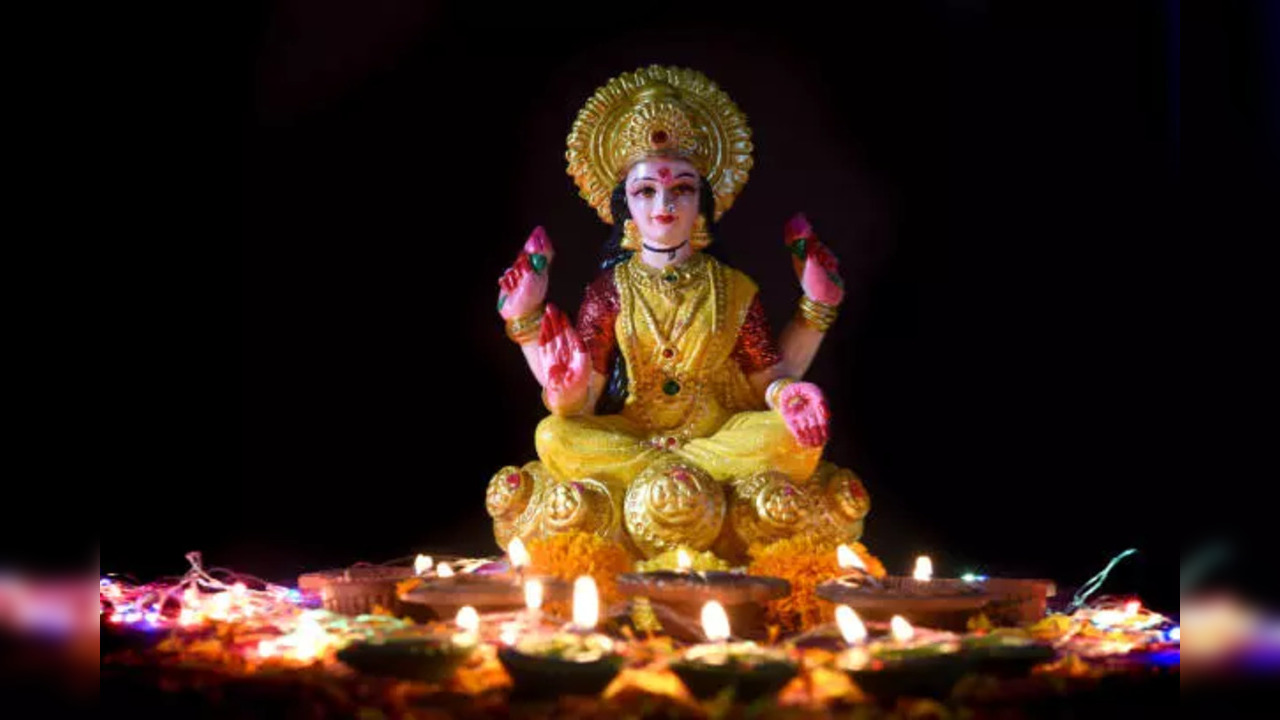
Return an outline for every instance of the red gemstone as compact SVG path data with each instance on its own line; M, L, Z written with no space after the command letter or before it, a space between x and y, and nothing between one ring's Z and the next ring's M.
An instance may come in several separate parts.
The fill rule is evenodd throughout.
M506 479L507 484L513 489L519 486L521 481L520 477L518 473L512 473L507 476Z
M791 486L785 486L783 489L783 494L787 496L792 496L795 491Z
M666 447L673 447L676 443L676 439L673 437L668 437L666 440ZM681 477L682 482L686 478Z
M675 353L674 349L669 348L665 348L662 352L663 357L668 359L673 357Z
M668 139L668 136L666 132L662 130L652 132L651 139L654 144L661 145L666 143Z
M855 497L861 497L865 496L865 489L859 481L855 480L850 480L849 485L850 493Z

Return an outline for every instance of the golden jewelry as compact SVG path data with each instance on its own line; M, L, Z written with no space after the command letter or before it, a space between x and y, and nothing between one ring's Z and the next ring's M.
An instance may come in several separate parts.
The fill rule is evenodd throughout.
M765 394L766 403L771 408L778 409L778 399L783 389L796 381L791 378L784 377L774 380L767 388Z
M629 218L624 222L623 229L623 238L620 244L622 249L636 252L640 251L642 243L642 237L634 220Z
M702 74L691 69L653 65L614 78L596 91L579 112L568 138L567 171L575 180L581 197L588 201L605 223L613 224L610 202L611 193L634 163L651 156L687 159L710 184L715 195L715 220L729 209L746 182L752 165L750 133L745 116L719 87Z
M506 332L508 337L517 344L522 345L537 339L541 329L541 322L546 305L540 304L537 308L524 315L506 320Z
M705 248L712 242L713 238L707 230L707 224L705 216L699 214L694 225L690 240L691 245L694 250L700 250Z
M818 302L805 295L800 300L797 318L810 327L820 332L826 332L837 317L839 307Z

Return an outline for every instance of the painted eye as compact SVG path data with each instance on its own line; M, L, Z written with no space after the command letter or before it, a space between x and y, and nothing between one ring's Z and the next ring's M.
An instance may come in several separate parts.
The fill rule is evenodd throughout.
M636 191L635 195L640 196L647 198L652 198L656 193L655 189L649 186L647 186Z

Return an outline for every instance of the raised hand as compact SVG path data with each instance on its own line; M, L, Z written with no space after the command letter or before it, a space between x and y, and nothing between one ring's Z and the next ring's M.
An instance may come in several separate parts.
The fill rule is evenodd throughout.
M838 270L838 261L834 254L818 239L806 217L800 212L789 220L784 229L784 241L791 253L793 266L804 292L810 299L826 305L836 306L842 302L844 293L843 282Z
M826 443L829 435L829 412L822 391L816 385L806 382L796 382L788 385L778 394L777 407L788 428L801 446L810 447L821 447Z
M542 370L547 404L553 408L576 408L586 399L591 366L585 345L565 315L553 304L548 304L542 320L537 352Z
M499 280L500 290L497 309L505 321L526 315L539 307L545 299L548 284L550 265L554 255L554 249L544 229L540 226L533 230L513 265L507 269Z

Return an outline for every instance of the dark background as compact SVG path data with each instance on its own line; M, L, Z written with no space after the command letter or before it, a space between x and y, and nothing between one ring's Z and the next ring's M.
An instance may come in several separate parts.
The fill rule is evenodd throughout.
M173 113L150 157L159 194L241 191L234 202L188 224L238 219L242 267L173 280L174 300L154 310L165 341L150 365L163 382L139 475L149 481L104 533L103 569L147 577L184 571L183 553L201 549L209 563L286 581L304 571L433 551L495 553L482 495L494 470L534 459L533 429L543 413L537 387L494 311L496 281L534 225L545 225L558 250L549 299L574 311L606 231L565 174L564 140L581 104L612 76L652 63L692 66L718 82L749 117L756 149L752 178L721 225L718 241L734 264L758 280L776 333L800 296L780 240L784 220L803 209L842 261L850 296L808 377L826 390L835 416L828 456L862 475L874 502L864 541L897 572L927 552L943 575L969 570L1081 584L1123 549L1137 548L1106 587L1173 609L1173 573L1187 542L1265 515L1214 499L1214 477L1180 478L1186 452L1166 427L1194 414L1184 402L1193 392L1154 337L1172 325L1151 285L1166 278L1174 240L1189 229L1225 231L1207 205L1260 197L1264 170L1252 142L1274 140L1255 92L1273 76L1275 57L1262 54L1266 11L1246 8L1215 14L1208 62L1185 80L1214 93L1196 129L1218 140L1212 152L1182 155L1181 25L1177 3L1042 4L981 2L867 3L819 13L801 3L759 10L717 5L598 4L578 10L405 2L352 3L283 0L244 17L245 36L232 38L234 103L202 113ZM235 252L234 235L189 250L193 269ZM1243 73L1233 86L1215 81L1219 71ZM1188 165L1199 172L1189 192L1181 177ZM1244 201L1232 221L1250 229ZM238 329L229 304L242 299Z

